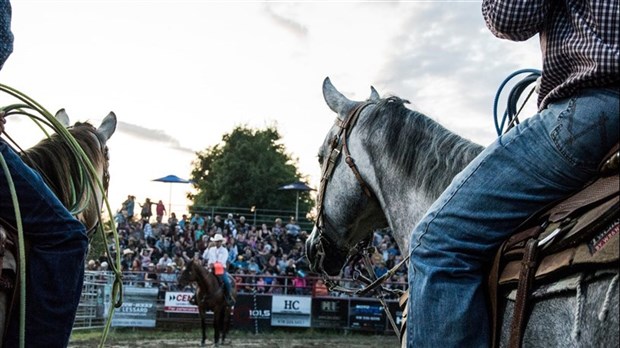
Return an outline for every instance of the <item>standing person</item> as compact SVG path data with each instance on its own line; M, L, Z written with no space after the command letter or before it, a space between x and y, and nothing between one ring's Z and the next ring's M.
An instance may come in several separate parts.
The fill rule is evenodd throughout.
M139 204L141 208L141 216L143 225L149 222L152 215L152 207L150 207L156 203L151 202L150 198L146 198L144 204Z
M156 220L159 224L160 223L163 221L163 215L167 212L165 206L162 201L163 200L159 200L156 206Z
M216 234L210 240L216 244L208 248L204 253L203 257L208 267L225 285L225 297L229 306L233 306L236 302L232 297L232 285L227 271L228 251L224 245L223 247L223 241L226 239L220 234Z
M487 25L493 34L500 38L523 41L539 33L542 52L543 68L538 101L539 112L501 136L456 177L413 230L410 243L409 288L409 308L407 326L407 338L409 347L485 347L490 345L489 322L482 283L484 266L490 262L499 246L522 221L542 207L579 189L596 173L599 162L618 141L620 54L619 1L565 0L483 0L482 12Z
M169 217L168 220L168 230L166 234L166 235L171 236L173 236L176 229L178 225L179 221L177 218L175 213L173 212L171 212Z
M5 161L13 181L18 200L25 239L29 245L26 276L25 344L29 347L66 347L68 343L80 297L84 274L84 264L88 243L85 227L68 211L45 183L39 173L27 166L5 140L0 137L0 153ZM13 50L13 35L10 28L12 11L9 0L0 0L0 69ZM13 227L17 226L13 203L8 183L7 174L0 169L0 218ZM17 347L19 340L19 310L13 310L7 319L8 325L4 341L4 347ZM0 133L4 132L5 117L0 113Z
M127 213L127 218L130 222L133 221L134 212L135 208L135 196L129 194L127 200L123 203L125 206Z

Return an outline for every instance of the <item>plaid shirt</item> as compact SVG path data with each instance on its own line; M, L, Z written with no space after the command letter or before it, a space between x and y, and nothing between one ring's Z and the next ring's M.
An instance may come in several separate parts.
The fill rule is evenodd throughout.
M0 0L0 70L4 63L12 52L13 48L13 35L10 28L11 26L11 6L8 0Z
M619 47L620 27L619 0L483 0L482 12L488 27L496 37L517 41L527 40L539 32L543 58L543 70L538 103L540 109L545 108L551 101L569 97L578 89L593 87L618 87L620 78L620 52Z

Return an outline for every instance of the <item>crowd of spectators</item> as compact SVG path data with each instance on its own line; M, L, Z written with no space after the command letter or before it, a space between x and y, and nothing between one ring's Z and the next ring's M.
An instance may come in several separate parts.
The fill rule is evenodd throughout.
M221 215L206 216L196 213L192 215L184 214L178 218L172 211L164 222L161 206L152 222L151 205L163 206L162 200L156 204L147 199L140 205L142 214L138 217L134 215L135 197L130 195L116 214L115 221L120 241L121 265L124 277L131 285L144 286L159 286L161 290L181 290L176 287L176 277L187 262L202 262L205 251L210 245L210 239L216 234L221 234L226 239L225 244L229 252L228 271L235 278L238 292L305 294L321 295L327 292L323 282L317 282L310 272L305 254L305 243L309 233L301 228L292 216L285 225L281 218L276 218L272 225L262 224L258 226L249 223L244 216L235 216L230 213L223 219ZM402 257L391 234L384 231L374 231L373 243L377 251L371 256L375 275L381 276L401 261ZM107 255L101 255L98 260L88 260L87 270L109 270ZM361 261L355 264L347 264L343 272L343 279L353 279L356 272L364 268ZM402 266L388 282L400 287L406 285L406 269ZM111 253L115 255L114 245L110 245ZM343 285L356 286L348 283Z

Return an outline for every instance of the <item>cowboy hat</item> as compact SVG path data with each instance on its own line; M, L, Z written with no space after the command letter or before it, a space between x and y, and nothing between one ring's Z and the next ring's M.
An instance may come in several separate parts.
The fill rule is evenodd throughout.
M135 252L128 248L123 250L123 255L133 254Z
M220 241L224 241L226 239L221 235L223 234L215 234L210 240L214 242Z

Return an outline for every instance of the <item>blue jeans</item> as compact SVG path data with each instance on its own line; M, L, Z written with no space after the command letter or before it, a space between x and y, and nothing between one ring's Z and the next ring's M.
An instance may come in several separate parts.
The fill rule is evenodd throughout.
M230 280L229 273L225 271L223 275L218 276L224 284L226 292L226 297L232 299L232 285Z
M26 165L4 140L0 139L0 152L6 161L14 183L18 199L25 239L29 245L26 263L27 270L26 281L26 323L25 334L27 347L67 347L81 293L84 274L84 262L88 244L85 227L71 215L43 181L39 174ZM12 225L16 226L14 209L5 174L0 168L0 217ZM5 342L6 347L18 347L19 315L19 307L14 307L12 315L8 320L9 326Z
M485 347L490 345L490 325L483 285L484 268L492 259L499 245L512 234L519 224L542 207L579 189L594 175L603 156L618 142L619 94L617 89L591 89L578 92L573 98L552 103L544 110L523 122L489 146L456 177L414 229L410 240L409 289L409 306L407 326L408 343L410 347Z

